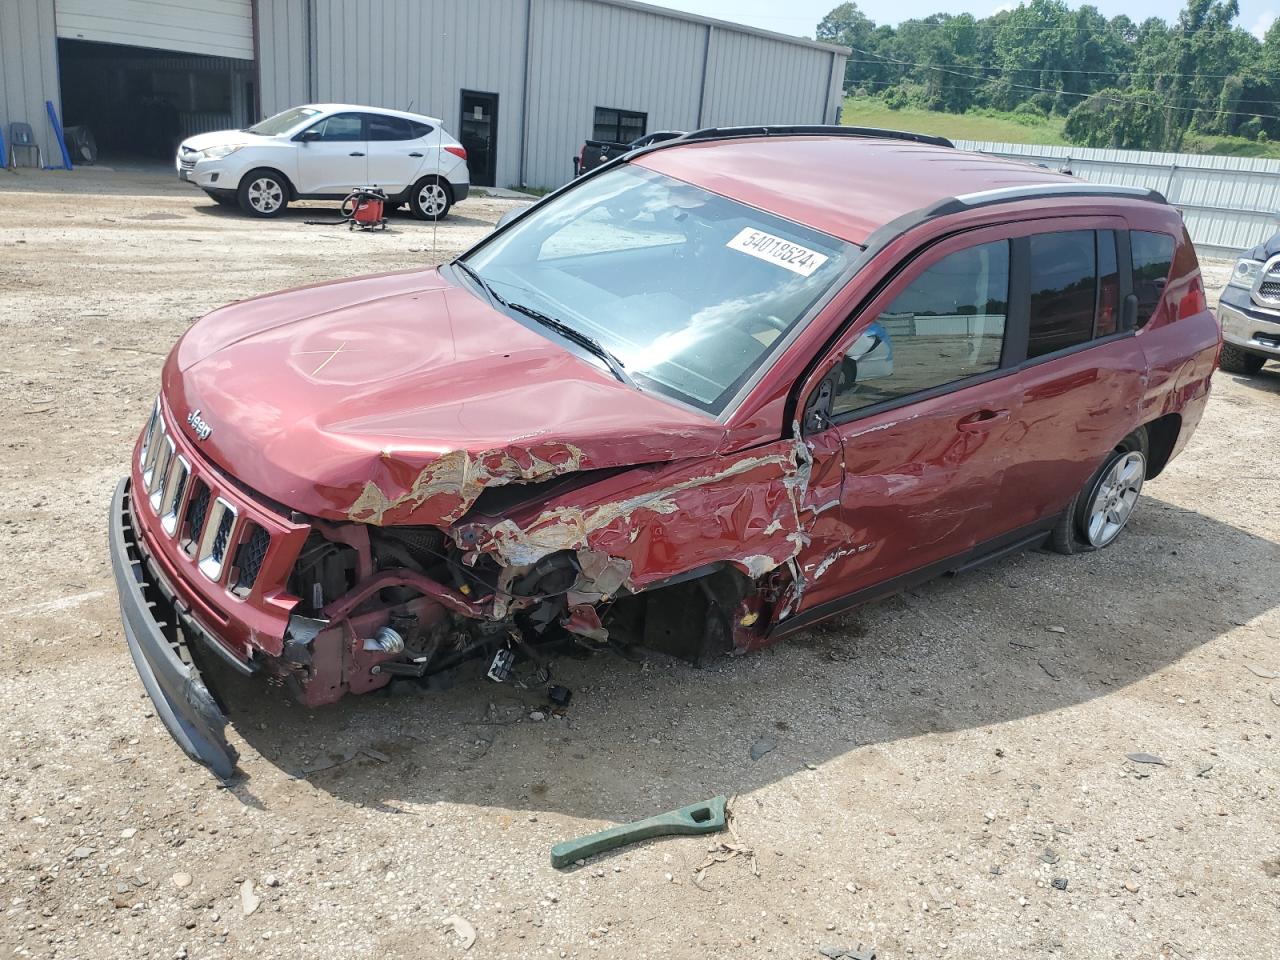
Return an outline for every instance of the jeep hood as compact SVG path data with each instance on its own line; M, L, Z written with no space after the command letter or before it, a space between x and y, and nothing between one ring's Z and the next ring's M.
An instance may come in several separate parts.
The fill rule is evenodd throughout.
M193 326L172 351L164 370L163 400L172 420L208 458L246 486L286 507L322 518L384 524L448 524L462 516L486 487L537 481L576 471L660 462L714 453L724 440L725 428L716 420L631 388L551 339L496 310L468 290L450 284L434 269L321 284L244 301L216 310ZM188 418L208 426L207 438L199 439Z

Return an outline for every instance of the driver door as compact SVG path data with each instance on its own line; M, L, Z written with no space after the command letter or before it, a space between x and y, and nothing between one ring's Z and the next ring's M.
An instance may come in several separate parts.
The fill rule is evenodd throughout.
M346 196L355 187L368 183L367 148L362 115L357 113L337 113L317 122L296 136L297 146L297 191L303 195L325 195Z
M801 569L805 582L801 611L894 590L957 566L975 545L1004 532L998 498L1004 471L1015 451L1012 430L1017 420L1018 393L1005 363L1018 323L1009 317L1012 246L1005 232L987 229L941 242L922 255L861 312L819 369L831 369L808 394L804 427L808 443L835 450L844 463L840 502L843 537L838 541L814 538L815 552L802 558Z

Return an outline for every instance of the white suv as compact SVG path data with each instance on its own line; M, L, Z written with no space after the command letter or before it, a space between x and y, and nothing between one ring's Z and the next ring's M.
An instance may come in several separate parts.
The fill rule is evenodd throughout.
M441 120L396 110L341 104L316 104L291 108L246 129L211 132L188 138L179 145L176 161L179 177L199 187L216 201L226 205L238 204L247 213L262 217L277 217L292 199L344 199L356 186L377 186L387 194L393 207L406 202L416 218L428 220L444 219L453 204L467 197L470 185L465 149L443 129Z

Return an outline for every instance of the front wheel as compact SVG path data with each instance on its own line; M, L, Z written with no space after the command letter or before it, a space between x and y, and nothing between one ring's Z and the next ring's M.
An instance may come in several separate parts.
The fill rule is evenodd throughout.
M1224 372L1248 375L1254 375L1260 372L1266 361L1264 357L1249 353L1231 344L1223 343L1218 364Z
M238 192L238 204L244 212L254 216L266 218L279 216L288 205L288 187L282 175L274 171L265 169L258 169L252 171L242 179Z
M1147 446L1145 428L1132 434L1110 453L1099 469L1073 501L1051 534L1049 544L1057 552L1069 554L1103 549L1115 541L1128 523L1142 489L1147 470Z
M414 185L410 193L409 204L412 215L421 220L440 221L446 217L452 204L452 194L445 182L432 178L425 178Z

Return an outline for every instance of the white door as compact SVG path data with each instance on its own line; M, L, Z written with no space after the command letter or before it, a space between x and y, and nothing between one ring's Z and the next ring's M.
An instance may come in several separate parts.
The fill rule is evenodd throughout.
M203 0L197 3L176 3L171 0L54 0L56 31L58 37L252 60L254 56L252 0Z
M428 125L393 116L366 114L366 134L368 138L369 163L368 168L369 183L378 186L389 194L401 192L413 182L429 151L424 135L429 129Z
M298 178L295 185L299 193L305 195L347 195L353 188L368 184L368 145L365 139L362 114L353 113L338 113L317 122L296 136Z

